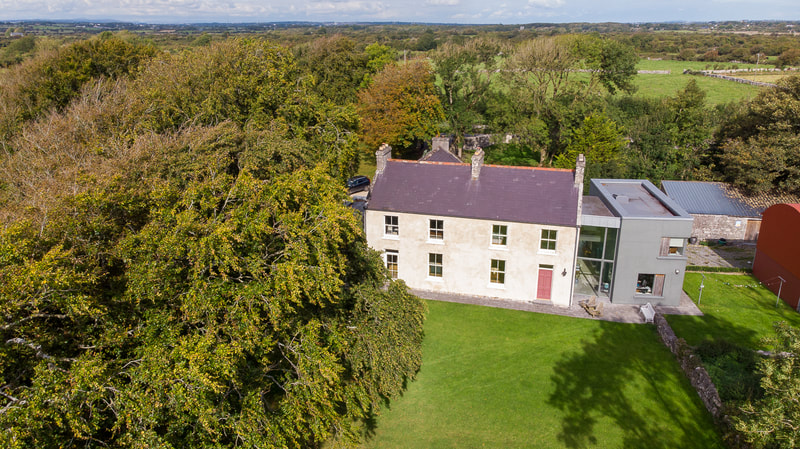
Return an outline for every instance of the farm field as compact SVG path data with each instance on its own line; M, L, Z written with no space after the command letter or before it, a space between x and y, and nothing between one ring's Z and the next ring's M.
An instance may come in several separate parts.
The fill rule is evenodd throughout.
M709 63L694 61L679 61L665 60L661 61L647 60L641 60L637 66L637 70L669 70L671 74L639 74L633 79L638 89L634 95L649 98L660 98L670 96L674 96L676 92L684 88L689 79L695 79L699 87L706 92L706 101L708 105L718 105L752 98L763 88L709 77L686 75L682 74L684 69L699 70L704 70ZM738 68L755 68L755 64L738 64ZM732 68L733 64L721 64L726 68Z
M519 448L576 448L588 446L610 448L708 448L723 447L710 416L680 370L671 353L661 344L653 326L624 324L431 301L425 331L422 369L403 396L395 400L377 419L371 439L363 448L465 448L488 447Z

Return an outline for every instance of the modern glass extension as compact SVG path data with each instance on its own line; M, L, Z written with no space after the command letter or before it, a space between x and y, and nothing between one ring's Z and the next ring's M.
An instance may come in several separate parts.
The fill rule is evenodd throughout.
M607 297L611 294L614 269L614 260L617 244L618 229L589 226L582 226L580 231L575 279L575 292L579 294Z

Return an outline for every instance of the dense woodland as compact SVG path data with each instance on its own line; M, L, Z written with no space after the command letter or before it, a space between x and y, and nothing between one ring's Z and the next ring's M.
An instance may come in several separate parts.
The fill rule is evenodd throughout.
M378 254L367 248L357 217L345 206L344 181L386 141L403 157L417 158L435 134L449 134L460 149L466 135L478 132L498 135L497 143L485 151L488 163L572 167L579 152L587 156L587 177L727 180L753 193L772 191L800 193L800 78L788 77L746 102L710 106L692 75L675 95L651 100L633 96L637 62L644 56L714 62L759 61L787 67L798 63L800 40L782 27L776 34L736 34L720 28L690 33L607 25L607 30L569 26L493 27L400 25L285 27L216 31L212 28L163 33L137 29L61 35L30 26L12 26L0 42L0 310L0 441L4 447L97 447L315 447L352 444L362 439L381 403L399 394L420 366L424 305L399 282L389 282Z

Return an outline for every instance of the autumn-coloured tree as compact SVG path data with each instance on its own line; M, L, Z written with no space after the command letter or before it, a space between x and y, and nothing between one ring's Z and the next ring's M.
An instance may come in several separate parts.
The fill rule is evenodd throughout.
M421 144L437 134L439 126L444 119L444 115L440 101L433 83L434 79L429 64L424 61L412 61L403 65L389 65L376 75L371 86L359 93L358 111L361 118L362 140L367 147L376 148L384 142L403 152L408 152L420 148Z

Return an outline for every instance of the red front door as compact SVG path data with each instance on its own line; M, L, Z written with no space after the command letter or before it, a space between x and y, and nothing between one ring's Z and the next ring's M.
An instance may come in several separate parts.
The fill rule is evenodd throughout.
M552 268L541 268L540 266L538 274L537 299L551 300L551 288L553 272Z

